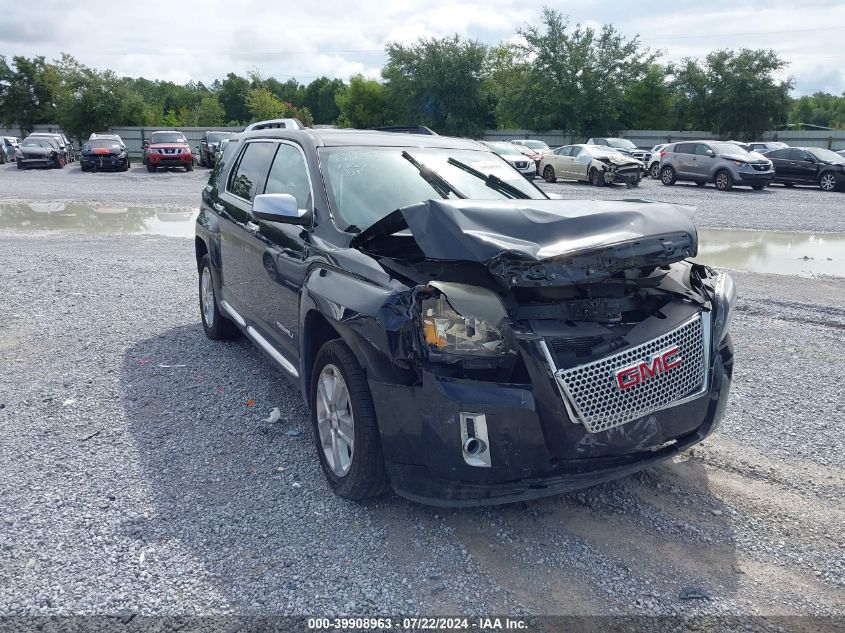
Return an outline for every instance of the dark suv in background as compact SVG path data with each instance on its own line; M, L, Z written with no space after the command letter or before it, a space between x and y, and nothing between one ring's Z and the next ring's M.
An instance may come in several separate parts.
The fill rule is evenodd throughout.
M243 333L298 385L310 410L316 454L335 493L357 501L392 488L410 499L444 505L499 503L568 491L633 473L672 456L705 438L717 426L727 402L733 363L729 326L736 293L730 277L688 260L697 254L697 235L688 208L649 202L552 200L497 155L473 141L437 136L352 130L269 129L240 134L231 141L203 191L195 241L201 319L208 338L222 339Z
M830 150L816 147L790 147L768 151L765 155L773 164L775 172L775 182L781 183L788 187L798 184L819 186L823 191L834 191L845 187L845 158L839 154Z
M221 143L224 139L228 139L235 135L235 132L217 131L206 131L203 136L198 147L199 159L200 166L205 167L213 167L216 161L216 153L219 148Z

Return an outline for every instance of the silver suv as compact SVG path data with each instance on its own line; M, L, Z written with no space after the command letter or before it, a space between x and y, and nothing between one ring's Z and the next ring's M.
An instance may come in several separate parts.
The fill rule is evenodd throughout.
M664 185L674 185L676 181L691 181L702 187L712 181L718 190L730 190L735 185L747 185L760 190L771 184L775 176L772 162L756 152L748 152L736 145L728 142L712 141L695 141L670 144L662 150L660 164L660 179Z

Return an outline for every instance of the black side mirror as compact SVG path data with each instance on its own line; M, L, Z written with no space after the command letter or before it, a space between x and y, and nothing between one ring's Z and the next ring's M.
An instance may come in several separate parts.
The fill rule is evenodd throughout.
M806 156L804 159L804 161L810 163L814 163L816 162L814 158L810 156Z

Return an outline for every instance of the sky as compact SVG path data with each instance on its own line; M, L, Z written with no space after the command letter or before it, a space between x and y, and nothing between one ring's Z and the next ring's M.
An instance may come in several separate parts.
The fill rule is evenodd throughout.
M384 47L387 42L412 43L421 37L458 34L492 44L513 38L518 28L538 23L542 4L523 0L448 1L438 0L375 0L303 2L295 3L260 0L184 2L149 0L143 2L28 0L24 2L6 1L0 15L0 55L43 55L52 60L65 51L87 65L121 74L183 83L192 80L208 83L231 72L243 74L251 70L283 80L294 77L304 84L321 75L346 79L355 72L376 78L385 60ZM596 0L569 2L549 0L548 5L569 15L572 22L595 27L610 23L627 36L639 35L644 44L665 52L664 61L703 56L717 48L772 48L790 63L784 73L795 78L795 94L810 94L819 90L839 94L845 93L845 0L768 0L764 2L682 1L633 2Z

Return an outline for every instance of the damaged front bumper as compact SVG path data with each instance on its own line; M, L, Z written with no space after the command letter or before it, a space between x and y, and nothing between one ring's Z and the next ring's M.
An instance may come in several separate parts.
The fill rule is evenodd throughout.
M532 377L532 385L514 385L441 377L425 371L421 386L405 386L369 381L380 425L387 471L396 493L418 502L442 506L459 506L496 504L543 497L587 487L637 472L668 458L701 441L717 427L725 408L731 380L733 353L729 336L716 353L710 356L705 390L698 397L684 399L627 423L590 434L583 424L574 423L545 360L538 352L528 370ZM467 427L488 451L472 454L476 447L467 444Z

